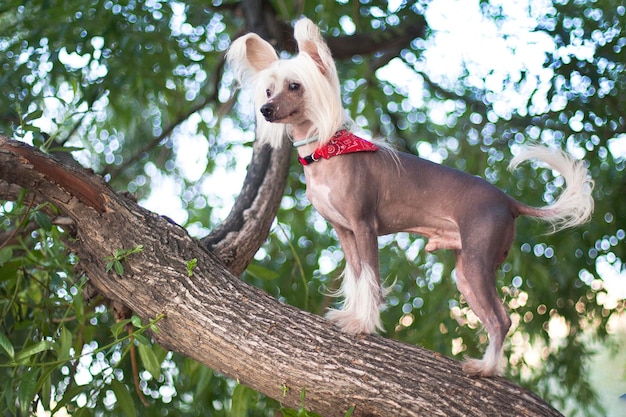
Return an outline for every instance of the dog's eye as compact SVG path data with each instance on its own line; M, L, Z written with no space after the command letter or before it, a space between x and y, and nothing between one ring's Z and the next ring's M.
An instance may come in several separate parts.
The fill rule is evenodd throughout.
M292 82L294 83L290 83L288 87L289 91L290 91L294 92L299 90L300 88L300 84L298 83Z
M266 89L266 96L269 98L271 95L271 91L270 89Z

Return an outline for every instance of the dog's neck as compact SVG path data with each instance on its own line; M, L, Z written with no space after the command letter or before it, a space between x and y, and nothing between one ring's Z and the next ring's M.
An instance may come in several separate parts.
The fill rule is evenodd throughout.
M292 145L296 148L312 143L319 142L319 137L317 136L312 136L302 140L296 141L292 141Z
M290 135L293 143L299 145L296 148L299 156L304 156L309 155L313 152L319 147L319 142L318 138L313 138L308 136L311 127L309 123L303 123L305 124L293 125L290 126Z

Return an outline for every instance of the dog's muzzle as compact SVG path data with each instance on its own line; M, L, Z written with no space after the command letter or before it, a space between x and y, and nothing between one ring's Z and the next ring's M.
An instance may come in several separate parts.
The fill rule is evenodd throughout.
M261 106L260 111L264 118L269 122L273 121L275 119L276 109L273 103L267 103Z

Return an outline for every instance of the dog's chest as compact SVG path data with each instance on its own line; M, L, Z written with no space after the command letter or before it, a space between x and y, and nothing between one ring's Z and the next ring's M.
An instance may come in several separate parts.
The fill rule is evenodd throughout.
M315 178L311 178L307 177L306 181L307 189L306 191L307 197L316 210L328 221L334 225L349 227L349 222L335 206L332 201L337 196L333 196L331 188L324 184L315 181Z

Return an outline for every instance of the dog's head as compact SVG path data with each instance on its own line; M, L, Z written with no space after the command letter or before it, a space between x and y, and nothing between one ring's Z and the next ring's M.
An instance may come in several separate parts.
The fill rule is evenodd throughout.
M342 107L337 73L329 48L323 39L317 26L309 19L301 19L295 25L294 34L298 47L298 55L290 59L280 59L272 46L257 35L252 33L242 36L233 42L227 54L227 59L241 85L252 85L255 92L255 105L259 112L257 119L257 138L275 147L281 146L286 128L306 129L308 137L317 135L321 143L327 142L346 120Z

